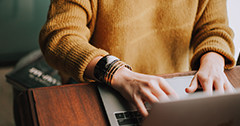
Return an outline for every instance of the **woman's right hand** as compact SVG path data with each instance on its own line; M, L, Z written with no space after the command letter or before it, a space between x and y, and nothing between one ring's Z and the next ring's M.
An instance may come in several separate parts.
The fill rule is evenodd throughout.
M159 102L159 100L164 100L168 99L168 95L178 98L177 94L166 81L166 80L161 77L156 76L152 75L147 75L134 72L125 67L120 67L114 74L111 84L114 89L121 93L122 96L126 99L134 104L138 110L140 114L144 116L145 118L148 114L148 113L144 105L144 102L148 102L151 104L157 102ZM102 57L103 56L99 56L95 58L94 58L88 65L85 71L84 76L92 79L97 80L94 76L94 69L97 63Z
M160 101L158 100L168 100L168 95L178 98L178 95L166 81L164 78L152 75L147 75L134 72L124 67L122 67L114 74L112 82L112 87L119 92L120 92L123 97L134 104L138 110L140 114L144 116L145 118L148 114L148 113L144 105L144 102L149 102L150 104L155 103Z

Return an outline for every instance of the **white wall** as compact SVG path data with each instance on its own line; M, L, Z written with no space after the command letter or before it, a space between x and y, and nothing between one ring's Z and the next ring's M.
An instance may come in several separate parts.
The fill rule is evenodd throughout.
M230 26L233 30L235 34L234 40L233 40L235 44L235 59L237 59L240 49L240 0L227 0L227 7L229 20L229 24Z

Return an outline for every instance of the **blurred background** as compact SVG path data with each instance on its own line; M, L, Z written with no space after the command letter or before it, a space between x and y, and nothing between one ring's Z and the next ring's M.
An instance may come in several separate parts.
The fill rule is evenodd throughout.
M13 97L12 86L8 83L7 83L5 78L5 74L10 72L13 68L15 63L23 56L33 50L39 49L38 42L38 38L39 32L42 26L46 20L48 8L51 0L0 0L0 126L15 126L13 118ZM228 10L229 22L230 27L234 30L235 34L234 41L236 49L235 58L237 59L239 53L240 43L240 0L228 0L227 3Z
M39 48L38 45L38 38L39 32L44 22L45 22L49 4L50 4L50 0L0 0L0 65L3 65L16 62L18 59L30 51Z
M20 58L28 53L33 50L39 49L38 40L39 32L45 21L46 21L48 8L49 8L50 0L0 0L0 126L15 126L13 118L13 93L12 86L8 83L7 83L5 78L5 74L9 73L13 68L15 64Z

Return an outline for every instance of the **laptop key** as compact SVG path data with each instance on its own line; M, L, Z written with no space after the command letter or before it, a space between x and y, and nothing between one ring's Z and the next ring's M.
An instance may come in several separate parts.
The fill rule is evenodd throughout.
M139 124L138 119L134 118L130 118L132 119L119 119L118 122L119 125L124 125L135 124Z
M119 119L124 118L124 114L122 113L116 113L115 115L117 119Z
M139 123L142 123L144 119L145 118L142 117L138 118Z
M133 118L134 116L132 112L125 112L124 114L126 118Z
M133 113L135 117L142 117L142 116L138 111L134 111Z

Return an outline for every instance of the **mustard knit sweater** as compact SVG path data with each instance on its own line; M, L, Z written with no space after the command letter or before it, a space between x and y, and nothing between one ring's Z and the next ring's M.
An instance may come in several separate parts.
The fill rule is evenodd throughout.
M224 56L226 60L225 69L232 68L235 64L234 55L233 33L228 24L228 19L226 9L226 0L51 0L51 4L49 10L47 20L40 33L39 43L43 53L49 65L63 73L73 78L79 82L85 82L87 79L83 77L84 71L89 62L97 56L110 54L119 58L123 61L132 66L133 70L137 72L154 75L159 74L187 71L191 69L198 69L200 57L205 53L211 51L217 52Z

